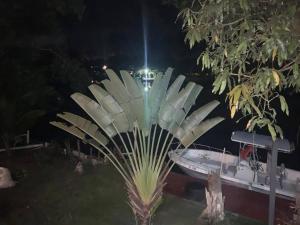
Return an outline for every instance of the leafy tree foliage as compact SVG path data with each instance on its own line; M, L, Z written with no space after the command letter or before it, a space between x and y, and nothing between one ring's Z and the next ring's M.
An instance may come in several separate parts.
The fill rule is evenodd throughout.
M195 45L204 42L205 48L198 58L197 63L204 69L209 69L214 76L213 93L221 94L226 91L232 119L239 110L246 121L246 129L251 131L256 127L267 127L273 138L277 136L283 137L282 131L277 122L277 117L279 105L282 112L288 116L290 111L283 93L285 90L300 91L300 76L299 72L300 54L300 3L296 0L259 0L255 1L245 0L200 0L196 1L185 1L178 6L185 7L178 16L183 20L183 29L186 33L185 40L191 48Z
M88 73L78 59L70 56L68 46L68 33L65 27L71 27L76 24L79 23L85 8L83 0L57 0L45 2L39 2L32 0L25 1L19 0L14 1L0 1L0 26L2 33L0 40L0 118L1 122L0 133L1 140L7 148L14 144L14 136L23 132L32 127L39 118L49 111L57 110L58 103L57 99L63 99L64 95L77 90L82 90L82 87L86 88L88 81ZM68 82L69 93L63 93L59 87L63 85ZM80 81L81 77L85 82Z
M48 85L45 76L38 76L30 71L31 70L20 71L20 66L22 69L27 68L20 63L17 64L13 61L8 62L3 60L0 64L1 79L0 86L0 116L1 122L0 133L1 141L7 149L16 144L19 140L14 137L23 133L34 125L41 116L45 115L46 111L49 110L48 100L55 95L54 89ZM10 71L5 70L7 65L10 65Z

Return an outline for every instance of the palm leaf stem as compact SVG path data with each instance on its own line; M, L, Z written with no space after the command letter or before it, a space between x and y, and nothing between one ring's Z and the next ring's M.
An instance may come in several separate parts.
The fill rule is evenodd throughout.
M168 163L166 165L164 170L166 170L168 171L164 173L163 171L162 175L165 174L163 178L161 179L165 180L168 175L175 164L176 164L174 160L173 163L171 159L169 159ZM185 151L187 150L188 146L186 146L182 151L179 156L182 156ZM177 148L179 148L181 144L179 144L175 150L175 151L179 149ZM170 164L171 161L172 163L170 167L169 166ZM169 169L167 168L169 167Z
M109 151L110 153L110 155L105 152L98 146L94 144L90 143L90 144L104 155L105 155L106 158L110 161L120 174L127 183L130 183L130 178L124 169L123 166L119 166L122 168L123 168L124 172L122 171L114 161L115 160L112 160L111 156L115 156L111 153L111 151ZM120 164L118 160L116 160L119 164Z
M142 164L142 159L140 150L140 146L139 142L140 142L137 137L137 127L135 127L134 130L134 137L135 141L136 145L135 143L136 147L135 145L136 149L135 147L137 154L137 156L140 168L141 168Z
M166 158L168 151L168 150L170 147L170 146L172 143L175 137L174 135L173 135L164 154L162 158L164 160ZM186 111L184 116L182 120L180 122L178 126L179 128L185 119L191 108L190 109ZM157 171L161 171L162 169L163 161L161 161L160 164L159 168L158 166L159 170ZM174 122L173 120L171 128L174 125L175 121ZM180 145L180 141L179 144L176 149L178 149L181 144ZM168 164L169 163L165 164L168 165ZM169 133L170 135L170 132Z
M157 166L156 170L159 171L161 171L161 168L166 157L168 152L169 147L171 144L174 138L174 136L172 136L171 140L170 140L167 148L163 149L162 150L161 155L163 152L163 155L159 157L159 160L161 160L157 162Z
M109 148L96 138L93 134L88 132L88 133L86 131L79 127L75 126L76 125L70 122L72 121L67 121L71 123L73 127L84 134L87 134L91 136L94 140L106 150L109 154L108 154L101 149L96 143L88 142L91 145L97 149L108 158L112 163L113 161L114 167L115 165L119 172L122 171L122 176L125 175L129 177L126 171L120 162L112 152ZM69 131L71 130L67 129L70 127L65 124L60 122L58 123L62 125L60 126L58 126L57 122L51 122L49 123L70 133L75 136L84 141L84 137L79 135L75 135L77 134ZM109 138L113 141L114 141L110 136ZM115 163L114 161L115 159Z
M147 155L150 161L150 146L151 140L150 142L151 139L149 138L153 136L151 136L152 127L151 125L149 132L147 140Z
M141 152L141 159L145 158L144 157L144 147L143 140L141 136L141 132L138 126L138 123L137 125L137 129L139 140Z
M120 148L117 144L114 139L110 137L110 139L116 148L118 153L119 154L121 158L124 162L128 170L129 171L130 171L130 167L127 160L126 159L122 152ZM118 159L117 161L119 161Z
M126 132L127 138L129 140L130 146L132 150L132 154L136 169L136 171L140 170L140 169L137 159L136 152L131 140L130 136L128 132Z
M144 160L145 159L146 153L147 148L146 150L145 136L143 130L139 128L139 124L137 122L137 126L139 134L140 141L142 146L142 151L143 149L142 154L143 152L142 156Z
M125 174L129 177L126 171L120 162L113 153L107 146L100 144L101 145L102 145L109 154L108 154L105 152L103 150L97 146L97 148L95 149L97 149L103 154L108 158L110 159L111 158L110 162L111 161L115 160L115 161L120 168L124 173ZM91 143L89 144L95 147L96 145L95 145ZM98 149L100 149L102 150L100 150Z
M172 137L164 154L162 158L161 158L160 158L162 153L164 150L165 145L167 138L166 139L160 155L158 159L159 160L161 159L161 163L160 161L157 165L158 165L160 166L156 169L160 169L156 171L160 171L163 164L163 162L165 159L168 153L168 150L170 147L174 138L174 135L172 135ZM179 127L180 127L182 123L185 119L186 115L189 113L190 109L186 111L184 116L182 120L180 122L178 126ZM174 125L175 121L174 122L173 120L171 128ZM170 135L170 131L168 129L168 136Z
M161 161L163 161L163 160L162 156L166 145L168 139L169 139L170 134L169 130L168 133L165 139L161 150L154 166L155 166L154 169L154 170L158 172L159 171L158 169Z
M157 124L155 124L154 132L153 135L151 147L150 154L150 160L149 164L152 165L153 157L153 148L155 140L157 127Z
M144 151L144 157L148 157L147 156L148 152L147 154L146 142L146 138L145 134L143 130L140 130L142 138L143 147Z
M161 128L158 140L156 144L156 147L153 159L152 168L153 170L153 166L155 165L155 160L157 156L158 150L160 143L161 137L163 132L163 128L162 130Z
M123 145L125 148L126 153L130 162L131 168L129 165L130 170L130 172L129 170L131 176L132 176L135 170L135 168L134 164L132 160L132 157L129 151L125 142L124 141L124 140L117 127L115 124L116 123L112 123L118 134L119 138L120 138L122 143L123 143ZM126 159L125 156L124 158Z

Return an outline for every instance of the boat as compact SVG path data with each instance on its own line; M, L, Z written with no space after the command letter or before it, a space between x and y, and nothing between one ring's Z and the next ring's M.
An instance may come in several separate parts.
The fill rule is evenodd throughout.
M247 143L246 146L240 150L240 154L237 156L230 153L224 150L203 145L197 145L193 148L173 150L169 152L169 158L173 161L187 174L195 178L206 179L208 174L213 173L211 172L219 173L222 181L230 185L248 189L266 194L270 192L270 168L268 163L264 163L257 160L256 151L257 149ZM286 168L282 163L279 167L277 165L275 186L276 190L276 194L280 197L291 199L296 198L296 193L300 193L300 171L298 171Z

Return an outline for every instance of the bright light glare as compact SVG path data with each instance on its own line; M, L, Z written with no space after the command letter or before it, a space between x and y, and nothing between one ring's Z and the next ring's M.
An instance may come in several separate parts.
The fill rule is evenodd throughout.
M146 75L149 73L149 68L145 68L144 71Z
M107 69L107 65L103 65L102 68L104 70L106 70Z
M145 92L148 92L149 88L148 86L145 86L144 89Z

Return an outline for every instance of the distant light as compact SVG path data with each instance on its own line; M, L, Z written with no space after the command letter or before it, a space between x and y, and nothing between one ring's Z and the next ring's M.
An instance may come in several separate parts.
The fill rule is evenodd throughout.
M148 86L145 86L144 89L145 92L148 92L149 88Z
M144 71L146 75L149 73L149 68L145 68Z
M102 68L104 70L106 70L107 69L107 65L103 65Z

